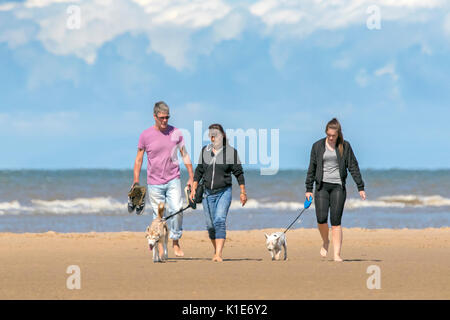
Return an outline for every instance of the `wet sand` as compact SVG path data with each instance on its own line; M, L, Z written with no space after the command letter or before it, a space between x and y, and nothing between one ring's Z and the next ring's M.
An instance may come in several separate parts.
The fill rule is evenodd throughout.
M105 233L60 233L50 232L38 234L0 233L0 299L219 299L401 299L450 299L450 228L428 229L344 229L344 239L341 263L333 261L332 242L327 259L320 256L321 239L317 229L297 229L287 232L288 252L288 261L272 261L265 245L264 232L280 231L275 229L243 231L228 231L223 263L211 262L212 246L205 231L185 231L181 243L186 257L174 259L173 250L169 249L169 260L165 263L154 263L143 233L129 232ZM73 275L67 273L67 268L73 264L80 268L80 289L67 289L67 279ZM367 281L376 275L367 271L370 266L378 266L380 273L380 289L368 289Z

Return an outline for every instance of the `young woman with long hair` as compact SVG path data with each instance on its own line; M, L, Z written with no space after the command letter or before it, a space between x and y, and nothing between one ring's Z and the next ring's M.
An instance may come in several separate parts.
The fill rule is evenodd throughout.
M314 199L318 228L323 241L320 253L322 257L326 257L328 251L329 241L328 212L330 213L330 220L332 228L332 235L335 261L343 261L341 255L342 241L343 237L341 223L342 216L346 199L346 186L347 170L350 172L357 186L361 199L366 200L366 195L364 189L364 183L362 179L358 163L349 142L344 140L341 126L338 119L334 118L328 122L325 129L326 137L319 140L313 144L310 157L310 162L305 183L306 187L306 198L314 197ZM315 181L315 192L313 195L313 187Z

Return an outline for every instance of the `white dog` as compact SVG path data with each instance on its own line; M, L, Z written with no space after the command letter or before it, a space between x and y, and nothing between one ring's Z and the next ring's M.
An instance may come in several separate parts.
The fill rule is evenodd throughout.
M282 232L276 232L269 235L265 234L266 240L266 244L267 248L270 252L273 261L274 260L280 260L280 257L281 253L283 247L284 249L284 259L282 260L287 260L287 242L285 234Z
M153 253L153 262L163 262L168 259L168 251L167 247L168 239L168 228L166 222L163 218L164 208L164 203L160 202L158 206L158 217L152 221L151 225L147 227L146 232L146 238L147 238L150 251L154 248ZM160 257L160 251L164 253Z

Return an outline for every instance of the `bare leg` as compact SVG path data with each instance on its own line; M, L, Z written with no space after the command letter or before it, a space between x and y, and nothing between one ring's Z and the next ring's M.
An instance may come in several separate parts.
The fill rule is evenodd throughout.
M173 240L173 245L175 256L179 257L183 257L184 256L184 252L181 249L179 244L179 240Z
M216 239L210 239L214 248L214 254L216 251Z
M216 247L215 255L214 256L212 260L217 262L221 262L223 261L222 256L223 246L224 248L225 239L215 239Z
M325 224L318 224L318 228L323 241L323 244L320 251L320 255L323 257L326 257L327 255L329 244L329 230L328 223L323 223Z
M343 240L342 227L340 226L332 226L333 245L334 249L334 261L342 262L343 261L340 255L341 254L342 240Z

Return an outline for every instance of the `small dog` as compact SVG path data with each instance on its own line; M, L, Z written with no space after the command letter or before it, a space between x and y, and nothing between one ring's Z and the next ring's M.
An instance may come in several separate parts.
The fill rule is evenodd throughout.
M282 232L276 232L269 235L265 233L266 240L266 244L267 248L270 252L273 261L274 260L280 260L280 257L281 253L283 247L284 249L284 259L282 260L287 260L287 242L285 234Z
M152 221L151 225L147 227L146 232L146 238L147 238L150 251L154 250L153 251L153 262L163 262L168 259L168 251L167 247L168 239L168 228L166 222L163 218L164 210L164 203L160 202L158 206L158 217ZM160 251L163 253L160 257Z

